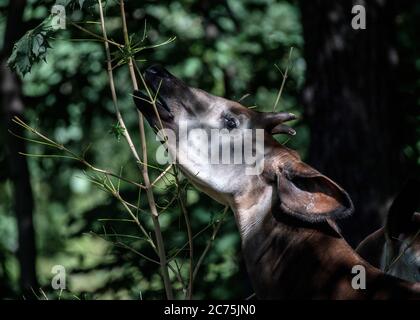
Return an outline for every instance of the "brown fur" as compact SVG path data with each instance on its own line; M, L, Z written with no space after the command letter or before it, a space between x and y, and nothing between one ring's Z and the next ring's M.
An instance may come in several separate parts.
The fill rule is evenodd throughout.
M214 170L211 175L200 178L197 168L201 163L184 163L180 168L200 188L219 202L231 205L241 234L243 251L248 271L258 298L265 299L357 299L420 298L420 285L411 284L385 274L370 265L355 253L341 236L333 220L347 216L353 211L353 205L347 193L330 179L301 161L297 153L279 144L271 135L280 133L295 134L294 130L284 125L285 122L296 118L288 113L258 113L226 99L213 96L199 89L190 88L163 68L154 66L146 71L145 79L155 91L159 88L159 101L157 110L165 128L177 129L177 118L191 119L208 129L224 127L225 113L241 116L242 120L237 117L239 128L265 129L264 150L264 172L259 175L248 176L244 174L244 165L212 167L208 165L200 166L204 171L210 168ZM356 265L365 266L367 279L366 290L352 289L352 268ZM137 106L145 115L152 127L156 126L157 118L147 103L140 99L136 99ZM135 95L142 96L137 91Z
M318 225L304 225L299 221L287 218L277 218L269 213L264 220L264 225L260 232L252 238L248 239L243 248L249 274L258 298L263 299L410 299L414 298L420 299L420 284L411 284L384 274L359 257L354 251L336 231L325 223ZM366 290L353 289L351 285L353 275L351 271L354 265L363 265L366 269Z

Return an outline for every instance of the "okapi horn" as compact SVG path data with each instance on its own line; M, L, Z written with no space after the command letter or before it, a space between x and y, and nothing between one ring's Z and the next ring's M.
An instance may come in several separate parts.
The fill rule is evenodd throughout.
M284 134L295 135L296 131L288 126L282 124L285 122L297 119L296 115L291 113L283 112L270 112L263 114L263 124L264 128L273 134Z

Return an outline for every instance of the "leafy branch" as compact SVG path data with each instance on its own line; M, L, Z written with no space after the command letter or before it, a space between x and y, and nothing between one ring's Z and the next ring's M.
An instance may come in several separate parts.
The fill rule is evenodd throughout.
M87 161L85 157L86 150L79 155L17 118L13 118L14 122L37 137L35 139L17 136L32 143L43 145L60 152L56 154L40 154L20 153L25 156L41 158L57 158L73 160L81 163L88 169L85 173L87 180L116 199L128 214L130 218L125 220L135 223L138 227L143 239L151 245L158 259L146 255L120 241L114 242L116 246L123 247L148 261L159 265L167 299L174 299L172 282L177 280L181 285L186 298L191 299L193 295L193 283L206 255L210 249L223 221L223 218L212 224L213 232L205 249L194 266L193 242L196 237L206 230L209 226L193 236L192 229L185 202L185 186L181 185L178 179L178 169L176 165L171 165L164 169L152 167L148 162L146 138L143 115L138 111L138 118L141 147L141 152L138 152L120 111L118 98L114 80L114 69L127 64L133 89L138 90L140 84L147 94L150 104L157 116L161 129L163 126L156 107L159 89L155 93L149 88L137 63L139 54L146 50L155 49L173 42L176 38L172 37L161 43L149 45L145 43L147 33L145 24L143 35L139 38L134 34L129 34L127 27L124 4L124 0L119 0L121 15L122 33L124 37L124 44L118 43L108 38L103 4L101 0L62 0L57 3L71 9L90 9L96 8L99 15L99 22L92 23L100 27L100 34L86 28L79 22L67 21L68 24L90 36L94 39L103 43L106 56L106 67L111 95L117 121L110 131L117 139L124 138L140 172L143 180L141 183L111 171L99 168ZM32 66L41 61L46 61L47 53L50 48L55 31L51 24L54 16L50 15L37 27L29 31L15 44L13 52L8 61L9 66L23 77L31 71ZM175 255L167 256L159 218L161 214L177 201L185 221L188 241ZM176 190L173 198L163 207L157 206L154 195L153 190L159 180L170 174L176 178L174 183ZM138 218L141 190L145 190L150 212L150 216L153 223L154 239ZM130 202L123 198L119 190L121 181L130 184L138 189L138 200L136 204ZM189 252L189 264L188 281L182 277L182 264L177 263L177 255L188 246ZM158 177L152 182L149 176L149 168L154 168L161 171ZM169 271L171 271L175 280L171 279ZM116 47L116 51L111 52L111 47ZM118 239L119 235L115 233L112 236ZM112 179L118 179L116 184Z
M52 16L50 16L35 28L27 32L14 46L13 51L7 62L11 69L17 72L22 77L31 71L32 66L36 63L42 60L46 61L47 50L51 48L50 43L54 31L51 24L52 20Z

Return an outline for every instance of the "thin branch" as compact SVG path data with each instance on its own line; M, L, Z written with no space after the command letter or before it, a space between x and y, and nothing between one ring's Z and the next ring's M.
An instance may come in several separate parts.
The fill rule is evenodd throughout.
M145 255L131 247L120 241L116 242L116 244L127 249L138 255L143 258L151 262L159 265L159 261L153 259Z
M257 294L253 293L246 298L244 299L246 300L250 300L256 297L256 295Z
M139 124L143 161L142 172L144 183L146 187L146 194L152 215L152 219L156 238L159 257L162 274L166 295L169 300L174 299L172 287L169 275L166 253L158 216L156 205L148 173L147 160L147 148L146 139L143 116L140 112L138 112L139 118ZM124 0L120 0L120 8L125 42L125 46L129 48L130 46L125 13ZM132 59L130 56L128 63L129 70L134 90L139 90ZM102 6L100 0L97 1L100 3L101 20L103 27L105 31ZM144 81L144 83L150 97L152 97L149 91ZM157 112L155 104L154 106Z
M47 137L36 129L31 127L18 117L16 115L12 120L12 121L47 142L45 142L33 139L29 139L15 134L12 132L10 133L17 137L35 143L52 147L65 152L71 156L59 155L31 154L25 153L19 153L26 156L34 157L57 158L65 158L75 160L80 162L88 168L99 173L112 176L119 179L143 189L145 189L145 186L108 170L98 168L88 162L85 158L78 155L74 152L70 150L63 145L56 142Z
M178 197L180 206L185 220L187 231L188 240L189 246L189 262L190 266L189 271L189 284L186 296L190 300L192 299L193 283L193 242L191 226L189 219L188 213L185 207L184 202L182 198L182 194L180 193L179 192ZM176 179L178 179L177 176Z
M289 53L286 69L283 75L283 79L275 102L273 108L273 112L274 112L278 104L282 94L286 81L288 77L288 73L290 65L290 61L292 56L293 51L293 47L291 47ZM280 68L279 71L281 72Z
M172 168L172 164L171 164L151 183L151 187L152 187L165 176L168 171Z
M220 219L217 223L214 229L211 237L208 242L208 243L200 257L194 269L193 276L193 281L194 281L201 265L203 262L205 257L210 249L223 222L226 214L228 210L228 206L226 206Z
M106 234L102 235L93 232L89 233L107 242L109 242L116 246L125 248L136 254L140 256L146 260L156 264L158 264L160 263L156 260L145 255L140 252L129 246L123 242L119 241L116 242L108 240L107 238L113 236L119 237L117 236L123 236L127 237L127 235L113 234Z
M171 261L175 259L181 251L183 251L189 244L188 240L181 248L177 250L173 256L168 259L168 261ZM214 226L211 224L209 224L201 230L196 233L192 238L193 240L203 233L204 232L208 230L211 226Z
M118 101L115 87L111 61L111 55L108 40L105 24L103 9L101 0L98 0L100 17L101 26L103 37L105 40L104 44L105 48L107 63L107 67L109 82L110 87L115 111L120 125L123 129L123 133L129 146L132 153L136 160L139 166L140 158L133 143L130 135L127 130L127 128L120 112L118 105Z
M69 21L69 23L73 26L86 33L103 42L107 42L120 48L123 48L124 46L118 43L108 39L100 36L93 32L83 27L82 27L76 23ZM77 40L79 39L75 39L73 40Z
M168 266L170 270L174 273L180 283L181 284L183 293L185 293L187 291L185 283L181 275L181 270L178 265L177 261L174 261L176 268L175 270L169 262L168 265Z

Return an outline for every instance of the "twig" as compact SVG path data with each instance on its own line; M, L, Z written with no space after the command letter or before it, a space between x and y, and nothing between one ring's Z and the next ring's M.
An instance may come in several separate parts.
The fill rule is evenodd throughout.
M244 299L246 300L250 300L254 298L255 296L256 298L256 294L254 293L251 294L251 295Z
M120 201L123 206L137 225L142 232L143 233L154 250L158 253L156 246L143 226L140 222L136 215L135 215L127 204L125 200L121 197L119 193L116 192L116 190L109 187L105 184L104 185L108 190L116 199Z
M56 142L47 137L36 129L31 127L18 117L16 115L12 120L12 121L25 129L31 132L46 142L41 141L24 137L16 134L11 131L8 132L10 133L18 138L35 143L49 146L65 152L71 156L57 155L31 154L20 152L21 156L22 155L33 157L65 158L75 160L80 162L88 168L99 173L112 176L119 179L143 189L145 189L145 186L115 173L108 170L98 168L88 162L85 158L78 155L72 151L67 148L63 145Z
M228 210L228 206L226 206L220 219L217 223L213 231L212 235L207 244L196 265L194 269L193 276L193 282L195 279L197 274L200 267L203 262L205 257L210 249L221 226L224 220L226 213Z
M126 126L119 109L118 105L118 101L115 87L111 61L111 55L109 46L104 17L102 4L101 0L98 0L100 17L101 27L103 35L107 62L107 68L109 81L114 108L120 125L123 129L123 133L129 146L131 151L135 158L139 166L140 158L137 152L133 143L130 135L127 130Z
M187 296L190 301L192 299L193 283L193 240L191 226L189 219L188 213L185 207L184 202L182 198L182 194L180 193L179 192L178 197L181 209L182 210L186 225L187 231L188 240L189 248L189 265L190 263L189 272L189 284L188 289L186 293L186 298ZM178 180L177 176L176 179Z
M39 290L42 294L44 296L45 300L49 300L49 299L42 288L39 289Z
M274 112L278 104L282 94L284 87L285 84L288 77L288 73L290 65L290 61L292 56L293 51L293 47L291 47L289 53L286 69L283 75L283 79L275 102L273 108L273 112ZM280 68L279 71L281 72Z
M76 23L69 21L69 23L73 26L86 33L90 35L99 40L104 42L104 41L114 45L120 48L123 48L124 46L111 40L104 38L89 30L83 27L82 27ZM75 40L77 40L76 38Z
M121 247L123 247L129 250L143 258L151 262L159 265L159 261L153 259L145 255L131 247L125 244L124 242L119 241L115 243L115 244Z
M119 241L115 242L108 240L107 238L111 236L123 236L127 237L127 235L113 234L106 234L102 235L93 232L89 233L107 242L109 242L116 246L124 248L129 250L135 254L136 254L148 261L157 264L159 264L159 262L145 255L140 252L129 246L123 242Z
M165 176L168 171L172 168L172 164L170 165L155 179L151 184L152 187Z
M186 286L183 279L181 275L181 270L178 265L177 261L176 260L174 261L176 268L175 270L168 262L168 265L171 270L176 276L182 287L182 290L185 295L186 290L187 292Z
M171 261L175 259L181 251L183 251L189 244L188 240L182 247L178 249L172 257L170 257L169 261ZM209 224L201 230L196 233L192 238L193 240L203 233L204 232L208 230L212 225L213 224Z
M143 117L139 111L139 125L143 159L142 173L144 182L146 189L146 194L152 215L152 219L156 238L159 257L163 280L167 299L172 300L173 298L173 292L168 270L167 259L164 244L154 197L148 173L147 162L147 148ZM123 29L125 44L128 49L130 45L126 21L124 4L124 0L120 0L120 6ZM128 61L128 66L134 90L138 90L138 86L132 59L131 56ZM102 5L100 4L101 21L104 26L103 17L103 12ZM152 99L152 97L144 81L147 92ZM154 108L157 110L154 103ZM98 0L99 3L102 1Z

